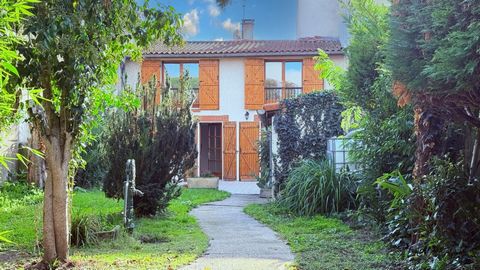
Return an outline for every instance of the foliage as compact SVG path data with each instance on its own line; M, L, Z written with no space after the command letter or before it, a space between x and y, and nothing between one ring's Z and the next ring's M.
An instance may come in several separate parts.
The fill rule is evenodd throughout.
M102 224L97 216L91 216L86 215L82 216L73 216L71 223L71 236L70 240L72 244L78 247L84 246L86 245L97 244L99 240L96 233L102 230Z
M148 105L144 108L130 112L115 111L111 116L112 120L108 128L113 131L108 139L107 152L107 159L110 163L104 184L104 189L109 197L123 198L123 182L125 178L125 165L127 160L133 158L136 163L136 188L142 191L145 195L134 197L134 206L137 216L153 215L162 210L167 206L168 201L178 196L179 189L176 185L177 181L184 178L185 173L193 166L196 155L195 138L195 127L190 109L192 97L188 90L188 76L182 79L181 90L177 93L168 91L168 87L163 90L162 99L159 105L155 104L155 94L154 79L140 90Z
M189 211L200 204L225 199L230 195L223 191L208 189L183 189L182 194L171 202L164 215L148 218L143 218L136 220L136 227L133 237L122 233L116 241L99 242L96 246L89 246L74 250L72 258L80 264L92 269L102 269L106 268L113 269L160 269L177 268L182 265L188 264L203 254L208 246L208 238L202 231L195 218L189 215Z
M15 208L19 206L34 205L41 202L43 194L41 190L32 185L27 184L19 182L4 182L0 188L0 204L2 211L8 211Z
M267 129L262 130L260 139L257 144L258 144L259 157L260 165L260 170L261 174L257 178L257 185L261 188L268 188L269 181L271 172L270 167L270 146L269 142L268 133L271 132L270 128L265 128Z
M412 188L411 184L408 184L406 180L402 174L398 170L393 172L384 174L383 176L378 178L375 182L379 187L388 191L393 195L394 199L392 201L391 208L397 207L404 202L402 201L412 194Z
M283 209L276 204L270 203L271 204L261 205L254 204L246 207L245 212L275 230L280 236L288 241L290 247L295 254L295 261L299 269L310 270L345 269L402 269L400 261L400 256L394 252L390 253L376 235L368 231L354 231L337 219L329 218L319 215L311 217L300 217L287 214L285 209Z
M345 172L336 174L333 166L330 161L326 160L322 161L306 160L301 162L297 167L293 169L289 176L288 181L283 191L279 201L284 207L293 213L300 215L305 215L309 216L320 213L324 214L328 214L354 208L355 206L355 195L356 185L353 177Z
M190 263L203 253L208 246L208 238L202 231L195 218L189 215L190 210L200 204L227 198L230 195L226 192L208 189L184 189L180 197L172 201L168 208L168 212L164 215L153 218L145 218L136 220L136 229L133 237L127 234L120 234L118 239L113 241L101 241L94 245L90 245L72 249L72 259L83 268L90 269L133 269L150 269L174 267ZM103 224L121 224L121 218L109 219L122 211L123 202L106 198L103 192L94 190L85 192L75 192L73 198L73 218L87 216L100 218ZM21 210L6 216L2 213L0 217L0 230L13 230L10 235L17 244L15 248L20 250L31 249L35 240L35 234L29 235L19 235L28 229L33 231L34 207L21 207ZM0 268L8 269L12 267L23 268L24 262L20 261L15 263L0 261ZM152 243L143 243L140 239L146 235L164 240ZM24 241L20 243L16 239Z
M480 16L480 11L477 7L478 1L464 1L446 0L429 2L402 0L393 6L394 15L391 22L392 36L389 43L390 48L389 63L396 79L406 84L408 89L415 92L428 92L440 94L444 91L456 92L461 91L478 91L480 84L480 66L478 61L480 54L478 50L480 30L479 20Z
M42 205L43 192L35 187L22 183L18 183L12 184L7 182L2 186L0 194L0 231L12 231L8 234L8 238L15 243L13 244L4 245L0 244L0 250L14 246L21 249L25 249L30 251L37 248L37 241L41 239L42 215L41 209ZM101 218L103 228L111 229L110 228L114 222L113 215L119 215L123 208L123 201L112 200L105 198L104 193L96 190L91 190L87 192L74 192L72 203L72 219L75 220L81 216L96 216ZM5 202L5 207L2 206Z
M324 91L303 95L293 99L287 99L280 102L283 109L276 117L274 128L278 135L278 147L279 167L275 171L276 184L283 187L286 182L289 172L293 168L295 163L303 159L311 159L320 160L326 156L326 150L327 140L332 137L343 133L340 127L342 106L339 104L337 96L333 93L328 91Z
M22 28L22 24L27 17L32 16L31 10L33 4L39 2L36 0L5 0L0 2L0 146L3 146L5 135L10 132L9 128L19 119L19 102L18 98L22 90L20 83L14 84L10 83L11 77L19 77L18 69L15 66L15 62L23 59L23 56L14 48L19 44L25 42L25 37L19 32ZM4 156L4 153L0 153L0 165L6 168L8 167L7 161L11 161L11 159Z
M384 174L397 170L406 176L413 170L415 140L413 130L413 122L412 107L406 106L401 108L397 107L397 98L392 94L393 76L386 66L387 50L387 44L390 34L388 22L389 15L388 8L371 0L365 1L356 0L347 2L345 7L349 10L347 18L348 28L351 35L350 43L346 50L349 61L349 67L347 71L339 71L332 61L327 58L321 53L317 59L316 69L326 70L321 74L334 83L335 90L346 109L342 114L342 127L346 132L356 130L350 134L352 139L349 144L350 155L356 163L360 164L361 170L361 180L358 192L360 204L363 214L371 217L380 222L384 222L390 204L391 196L373 186L375 180Z

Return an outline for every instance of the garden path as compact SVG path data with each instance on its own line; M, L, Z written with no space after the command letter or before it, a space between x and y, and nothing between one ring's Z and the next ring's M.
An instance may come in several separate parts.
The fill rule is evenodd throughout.
M286 243L278 237L276 233L269 228L262 224L243 212L243 208L247 205L253 203L264 203L267 201L259 198L258 195L237 195L235 194L226 200L204 204L192 210L191 214L197 218L202 229L210 237L210 244L205 254L190 265L186 266L181 270L202 270L206 269L213 270L265 270L288 269L288 265L293 261L294 257Z

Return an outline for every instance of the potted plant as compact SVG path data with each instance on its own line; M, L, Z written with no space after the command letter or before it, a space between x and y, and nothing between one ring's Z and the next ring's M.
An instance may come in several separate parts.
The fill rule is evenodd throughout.
M210 172L206 171L202 173L201 172L200 177L191 177L187 178L187 184L189 188L203 188L218 189L219 181L219 177L218 177L214 175Z

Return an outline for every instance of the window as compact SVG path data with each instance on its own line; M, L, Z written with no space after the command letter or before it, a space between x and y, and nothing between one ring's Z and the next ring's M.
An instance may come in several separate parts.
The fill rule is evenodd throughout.
M199 77L199 67L198 63L164 63L164 83L166 87L168 84L170 91L179 91L180 87L180 82L181 78L188 75L189 81L187 82L189 89L194 97L193 107L196 108L198 107L198 101Z
M277 102L282 99L294 97L302 93L302 62L286 61L269 61L265 63L265 103L272 103Z

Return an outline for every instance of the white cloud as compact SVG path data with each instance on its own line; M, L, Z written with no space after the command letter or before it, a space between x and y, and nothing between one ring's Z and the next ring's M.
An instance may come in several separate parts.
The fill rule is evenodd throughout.
M240 31L240 23L232 23L231 19L229 18L222 23L222 27L226 30L233 33L239 31Z
M208 7L208 9L210 16L215 17L219 16L220 14L220 10L218 6L214 4L210 4Z
M194 9L189 12L185 14L184 14L183 18L184 24L182 29L184 33L190 36L195 36L199 31L199 17L197 9Z
M214 41L224 41L224 39L225 38L222 37L214 39Z

